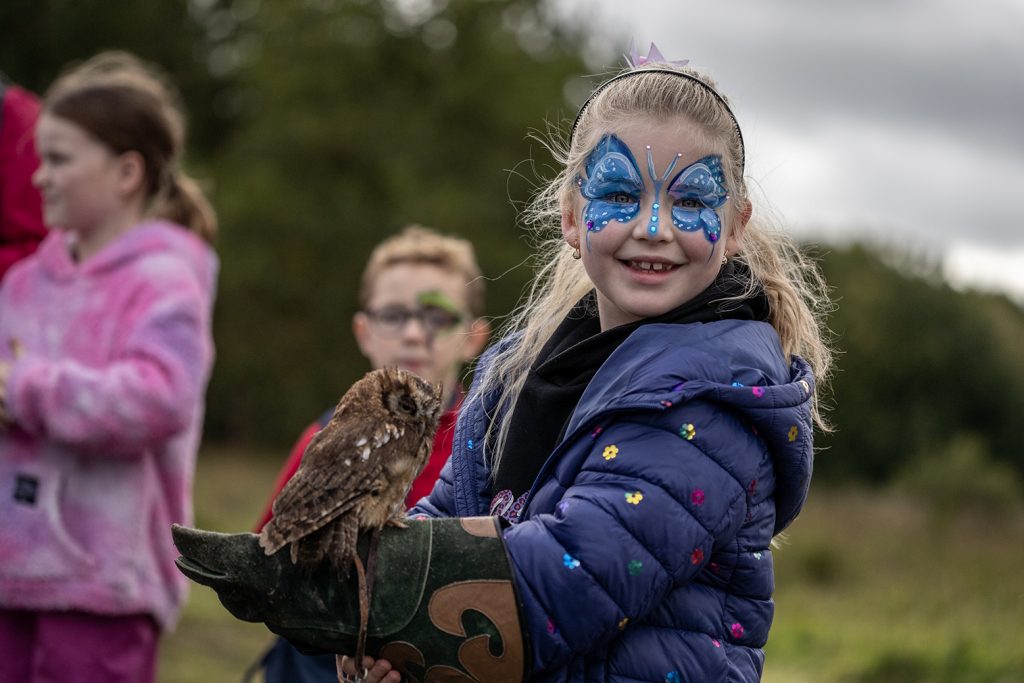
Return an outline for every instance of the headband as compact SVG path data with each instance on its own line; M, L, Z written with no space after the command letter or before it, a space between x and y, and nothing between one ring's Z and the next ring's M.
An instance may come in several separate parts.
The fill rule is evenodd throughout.
M742 134L735 116L724 97L708 84L696 77L674 69L656 68L635 69L621 73L605 81L598 86L594 90L580 108L571 129L570 136L570 143L573 138L581 119L589 104L603 91L616 82L639 74L652 73L659 73L672 75L698 84L707 90L724 108L732 120L740 145L740 174L742 175L745 165L745 148Z

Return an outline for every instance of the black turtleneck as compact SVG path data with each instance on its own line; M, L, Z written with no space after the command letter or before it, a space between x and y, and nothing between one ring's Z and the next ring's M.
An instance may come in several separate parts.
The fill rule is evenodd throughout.
M664 314L601 331L594 291L588 294L576 304L543 347L526 380L512 416L505 448L495 475L493 491L509 490L517 498L529 490L545 461L562 437L574 409L593 376L619 345L641 325L656 323L680 324L728 319L767 320L769 315L768 301L763 292L739 301L721 299L743 295L749 275L745 266L729 261L710 286L691 300Z

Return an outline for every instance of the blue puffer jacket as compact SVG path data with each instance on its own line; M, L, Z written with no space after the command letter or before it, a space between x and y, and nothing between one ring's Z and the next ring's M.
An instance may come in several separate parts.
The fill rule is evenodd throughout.
M531 490L521 522L504 531L532 656L530 681L750 681L759 680L773 609L773 573L770 540L796 517L806 497L812 467L811 372L802 358L786 363L775 330L767 323L728 320L701 324L651 324L640 327L609 357L588 386L573 414L565 436L544 465ZM453 454L434 490L411 512L436 516L487 515L491 494L487 467L480 453L494 398L472 391L456 428ZM477 374L488 372L486 355Z

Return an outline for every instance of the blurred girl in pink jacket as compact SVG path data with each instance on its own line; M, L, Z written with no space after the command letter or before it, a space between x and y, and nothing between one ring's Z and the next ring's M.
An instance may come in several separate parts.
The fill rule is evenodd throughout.
M183 147L184 125L174 90L155 69L124 53L103 53L61 76L48 91L35 135L41 164L33 179L43 196L45 221L52 230L37 252L9 270L0 290L0 680L21 682L154 681L158 634L174 624L185 596L185 579L175 568L170 523L191 521L194 464L203 419L205 390L213 359L211 316L218 262L210 245L215 229L214 213L194 182L181 172L178 157Z

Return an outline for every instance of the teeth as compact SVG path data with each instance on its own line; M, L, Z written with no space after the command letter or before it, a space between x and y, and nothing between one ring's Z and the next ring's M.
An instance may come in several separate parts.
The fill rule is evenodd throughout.
M630 263L631 267L639 270L659 272L670 269L672 266L669 264L638 261L631 261Z

